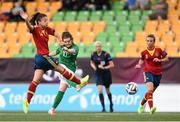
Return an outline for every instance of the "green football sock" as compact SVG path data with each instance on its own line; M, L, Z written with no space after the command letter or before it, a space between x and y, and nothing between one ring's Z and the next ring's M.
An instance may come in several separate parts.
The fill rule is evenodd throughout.
M76 83L69 80L66 81L71 85L69 86L71 86L75 88L76 88L77 83L76 85Z
M59 91L58 90L58 94L57 94L54 102L52 107L55 109L57 108L57 107L61 101L63 97L64 93L65 92Z

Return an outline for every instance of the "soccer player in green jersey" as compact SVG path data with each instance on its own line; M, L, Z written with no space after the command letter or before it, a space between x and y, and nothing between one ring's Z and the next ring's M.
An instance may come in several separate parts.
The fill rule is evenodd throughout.
M61 64L64 68L69 69L70 69L69 72L75 72L76 68L76 60L78 53L79 49L77 45L73 43L73 39L72 35L68 32L63 32L62 35L62 42L60 42L60 44L59 48L55 51L52 52L48 55L52 56L59 55L59 64ZM86 85L85 83L83 86L81 86L68 80L61 75L59 76L60 80L60 85L59 90L55 99L52 108L47 112L52 115L56 114L55 113L55 110L61 101L65 92L69 86L73 86L74 87L79 91L82 87Z

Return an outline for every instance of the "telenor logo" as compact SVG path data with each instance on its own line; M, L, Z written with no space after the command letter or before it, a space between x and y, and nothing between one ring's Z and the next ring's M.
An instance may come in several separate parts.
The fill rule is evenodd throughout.
M0 108L4 108L6 106L5 97L4 99L3 94L5 94L9 92L10 92L10 88L5 88L1 90L0 93Z
M79 99L80 100L80 104L81 108L85 109L86 107L87 109L88 103L88 102L85 96L87 94L91 93L92 91L92 89L88 88L84 90L80 93L76 95L71 96L68 100L69 103L73 103L75 100Z

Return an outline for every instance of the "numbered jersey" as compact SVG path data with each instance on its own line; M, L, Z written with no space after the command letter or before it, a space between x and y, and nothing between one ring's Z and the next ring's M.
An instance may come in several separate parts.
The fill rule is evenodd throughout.
M162 63L160 62L156 62L152 61L154 60L154 58L162 59L166 57L167 53L160 48L155 48L151 51L147 49L142 52L141 53L141 59L144 60L144 72L150 72L156 75L158 75L162 74Z
M76 51L72 54L68 53L67 51L63 50L63 47L59 47L56 51L56 54L59 54L59 63L62 64L63 64L72 71L75 72L76 68L76 60L78 53L79 49L77 45L73 44L69 49L73 49Z
M33 36L34 41L37 49L37 54L41 55L45 55L49 54L48 44L49 36L50 35L54 35L55 31L55 30L49 27L48 27L44 29L40 28L42 27L36 26L35 26L32 32L31 32Z
M98 68L98 65L102 65L105 66L109 65L109 62L112 61L112 56L111 58L110 54L105 51L102 51L102 52L99 56L96 51L92 53L91 56L91 61L94 62L95 65L97 69L97 71L98 71L102 70Z

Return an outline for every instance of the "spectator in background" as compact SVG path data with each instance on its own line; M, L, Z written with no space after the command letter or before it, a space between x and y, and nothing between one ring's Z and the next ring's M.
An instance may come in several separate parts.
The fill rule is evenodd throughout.
M136 3L136 7L143 10L147 10L150 9L150 0L137 0Z
M83 10L110 10L111 8L111 6L109 0L77 0L79 1L83 1L81 2L77 2L80 3L85 3L83 5L81 4L83 6L81 6Z
M1 0L0 3L0 21L4 21L4 22L8 21L9 17L9 12L1 10L1 5L2 7L3 2L6 2L6 0Z
M0 11L0 21L4 21L4 22L8 21L9 17L9 13L7 12L5 12L1 13Z
M23 20L19 14L19 11L26 11L26 9L23 3L23 0L18 0L14 3L13 7L10 12L9 17L9 21L14 21L18 22L19 21L23 21Z
M154 4L151 8L153 11L153 13L149 15L149 19L151 20L162 19L167 19L168 5L166 2L166 0L160 0L160 2L155 5Z
M74 8L77 4L78 3L77 0L62 0L63 5L64 6L57 11L66 10L74 10Z
M63 4L63 5L62 9L57 10L59 11L64 10L107 10L111 9L110 1L108 0L62 0Z
M136 0L126 0L126 3L124 7L124 10L133 10L137 8L136 5Z
M96 10L110 10L111 8L110 1L108 0L93 0L94 3L96 7L95 6Z
M91 4L91 0L77 0L77 4L74 6L74 10L91 10L91 7L90 9L88 5Z

